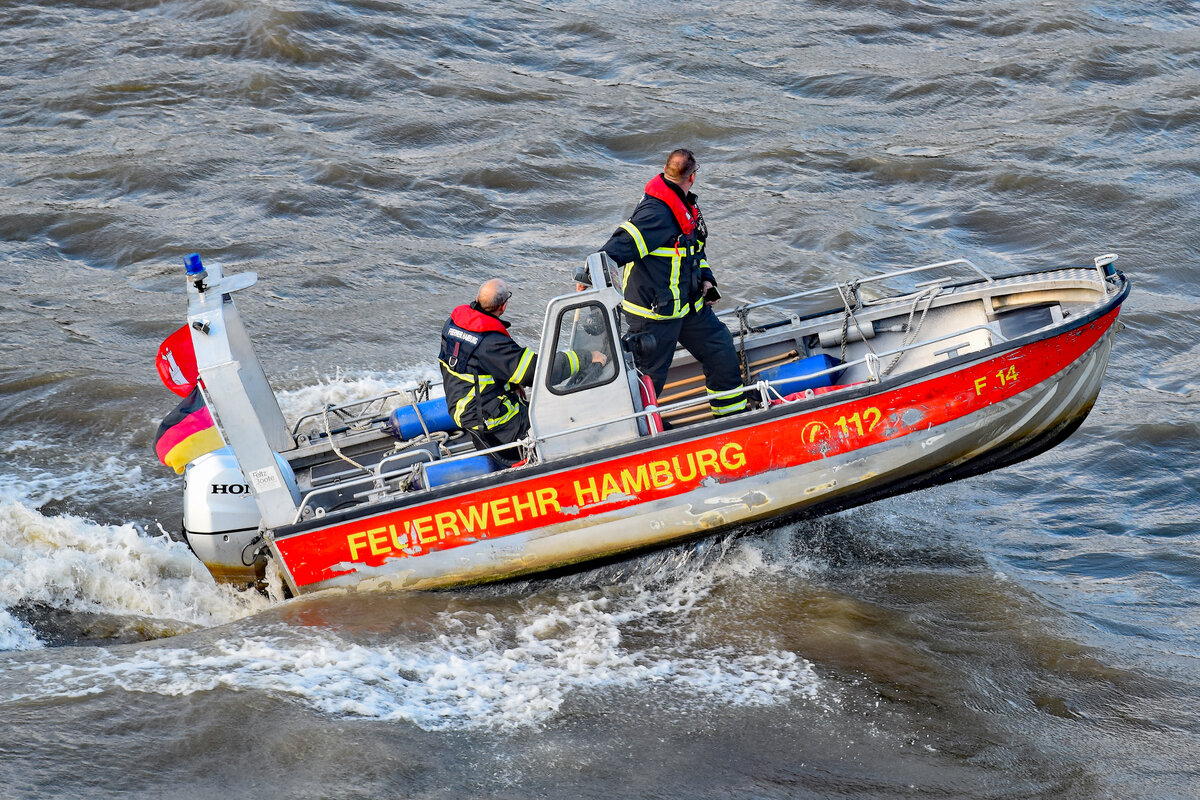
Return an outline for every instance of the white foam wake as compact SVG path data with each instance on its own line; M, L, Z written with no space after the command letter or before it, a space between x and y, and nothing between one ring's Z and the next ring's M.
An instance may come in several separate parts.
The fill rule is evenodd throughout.
M753 550L713 565L685 564L679 580L642 579L598 589L545 590L529 597L474 603L466 611L453 602L426 620L433 632L418 640L404 634L376 635L368 642L336 627L313 627L275 622L254 632L174 648L163 642L110 648L70 663L39 664L28 656L1 661L0 701L80 696L113 690L180 696L221 688L288 698L330 715L411 723L427 730L485 728L510 729L540 724L554 717L571 697L594 691L617 690L642 693L661 702L693 703L704 698L723 705L757 705L820 700L822 683L807 660L770 643L714 642L710 632L715 603L709 596L714 585L734 573L764 568ZM388 601L402 612L404 604L393 596Z
M269 607L270 601L254 593L240 593L218 585L186 546L162 536L143 536L133 525L105 526L67 515L48 517L33 510L20 500L0 497L0 650L30 649L41 645L33 631L10 613L13 608L39 606L66 611L98 613L128 619L130 626L148 636L166 636L228 622Z
M758 547L725 543L666 551L637 565L601 589L565 584L529 584L527 597L518 588L490 603L486 598L432 613L422 637L377 634L369 641L343 628L337 619L318 628L281 621L234 624L227 630L202 632L267 609L270 600L218 586L185 546L162 537L146 537L132 525L104 526L68 516L45 517L18 498L0 499L0 609L43 605L68 611L94 611L125 618L159 636L196 632L186 639L87 649L65 648L0 656L0 702L79 696L118 690L180 696L222 688L286 697L327 714L412 723L426 729L529 726L553 718L573 695L615 689L689 699L707 697L722 704L766 705L827 696L809 661L758 637L714 638L714 621L726 612L713 590L725 581L760 580L779 565L766 564ZM279 395L285 416L293 418L326 405L377 395L394 386L411 385L419 375L346 376ZM0 611L0 650L32 650L40 646L35 632L10 613Z
M31 510L52 501L100 492L119 497L123 491L139 502L154 491L182 486L173 474L144 473L142 467L112 456L67 476L35 471L20 475L0 475L0 650L23 650L42 646L33 630L10 612L14 607L40 605L64 611L87 611L126 617L153 636L163 636L229 622L270 605L264 598L219 587L185 546L165 538L142 536L134 525L101 526L70 516L46 516ZM367 398L432 377L430 371L401 371L339 375L278 396L285 416L294 419L332 404ZM24 440L8 443L7 453L38 449L38 442Z
M328 405L334 406L378 396L397 389L412 389L422 381L440 382L441 378L434 366L395 371L339 374L328 379L320 380L301 388L277 392L277 398L285 418L293 422L306 414L316 412ZM433 395L441 395L440 387L434 389Z

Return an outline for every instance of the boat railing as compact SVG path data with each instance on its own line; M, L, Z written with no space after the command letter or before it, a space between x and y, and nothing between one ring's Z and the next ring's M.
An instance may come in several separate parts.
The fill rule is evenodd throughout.
M884 359L902 354L911 350L925 347L961 337L972 332L979 331L986 333L989 337L988 347L998 343L1008 342L1008 338L990 324L982 324L956 330L933 338L923 339L908 345L880 352L868 352L862 359L858 359L845 365L841 365L827 372L844 369L849 366L864 362L867 367L871 382L879 382L885 375L879 371L879 365Z
M390 412L393 401L395 407L417 403L417 389L395 389L381 394L336 405L328 405L317 411L310 412L299 417L291 429L293 437L306 436L300 432L307 426L319 432L330 433L329 419L332 414L337 420L337 432L368 426L386 419L386 412Z
M837 291L847 303L849 299L845 294L848 290L855 294L854 300L861 306L861 299L857 295L858 289L865 285L884 281L907 275L938 269L943 269L959 265L965 265L978 274L983 281L993 282L994 278L968 259L959 258L872 275L846 283L831 284L779 297L739 306L718 313L718 317L732 316L744 314L752 310ZM947 277L918 283L916 289L922 289L950 282L952 278Z
M379 500L392 495L398 496L406 493L406 489L388 490L387 482L409 478L414 475L416 470L423 462L417 464L410 465L387 472L376 470L356 478L346 479L336 483L312 489L302 496L292 523L292 525L309 518L320 518L326 515L325 508L313 504L319 497L336 492L343 492L357 486L368 486L366 490L352 494L352 499L357 500L369 497L373 500Z
M471 450L442 457L435 463L444 464L516 448L532 452L540 442L618 423L671 415L681 424L710 416L706 410L698 416L679 419L681 413L708 406L712 397L733 396L745 391L757 392L764 407L773 401L789 402L770 381L760 380L741 389L684 399L661 406L652 406L629 415L541 435L537 438L529 436L515 442L483 450ZM411 485L423 481L425 467L428 462L423 460L391 470L390 465L412 456L411 451L401 451L381 459L369 474L316 488L303 496L293 523L311 516L324 516L323 511L311 506L312 501L321 495L358 486L367 487L351 496L356 500L368 498L373 502L409 494ZM880 352L868 352L860 358L800 376L803 381L840 373L859 365L865 365L868 374L867 382L878 383L886 376L883 361L909 351L957 338L976 331L985 332L989 337L989 346L1009 340L991 325L977 325ZM396 488L389 488L388 483L397 481ZM850 386L831 388L835 392Z
M366 490L352 494L353 499L370 498L372 502L406 495L411 490L406 487L423 480L425 464L432 462L421 461L392 470L387 469L392 463L412 457L410 451L401 451L381 459L369 474L312 489L303 495L292 523L297 523L311 516L319 517L324 516L324 511L312 505L313 500L328 493L344 491L356 486L367 486ZM474 449L440 458L436 463L445 464L517 448L527 451L533 451L539 442L631 420L648 419L658 413L657 407L650 407L641 411L610 420L590 424L548 434L536 438L531 436L495 447L481 450ZM390 481L399 481L396 489L387 487Z
M392 409L420 403L429 399L433 389L441 386L441 381L423 381L413 388L389 390L383 393L334 405L328 405L319 410L307 413L298 418L292 428L292 437L302 444L310 442L314 437L323 434L328 436L368 429L374 425L385 422ZM332 427L329 422L331 415L337 419L337 427ZM312 433L303 433L306 426L312 429Z
M414 388L390 390L381 394L323 408L300 417L292 427L292 437L303 446L323 435L331 439L340 434L361 432L385 421L389 412L395 407L418 404L430 397L430 388L440 384L424 381ZM992 282L993 278L968 259L959 258L876 274L845 284L834 284L742 306L718 313L719 317L747 314L751 310L835 291L839 293L847 309L862 303L857 291L862 286L912 274L962 265L968 267L985 281ZM947 282L951 278L942 278L917 284L917 288L921 289ZM1101 270L1099 262L1096 269Z
M395 469L389 469L390 465L413 456L411 451L401 451L380 460L368 474L317 488L304 495L293 522L312 516L324 516L324 512L312 506L312 501L324 494L360 486L365 488L351 496L355 500L369 498L372 502L409 494L414 483L423 482L426 464L431 462L421 461ZM705 395L655 407L651 407L609 420L526 438L485 450L470 450L437 459L439 464L456 462L518 447L531 452L542 441L573 435L627 421L648 420L656 414L677 416L690 410L708 406L711 397ZM804 375L798 379L809 380L843 372L852 367L865 365L869 383L879 383L885 376L882 361L909 351L957 338L979 330L990 337L988 345L1009 340L990 325L974 325L942 335L876 353L867 353L857 359ZM744 391L757 392L763 405L788 400L771 380L759 380L743 389L727 392L731 396ZM687 417L677 422L684 423L710 416L706 408L699 417ZM391 481L397 481L395 488L388 487Z

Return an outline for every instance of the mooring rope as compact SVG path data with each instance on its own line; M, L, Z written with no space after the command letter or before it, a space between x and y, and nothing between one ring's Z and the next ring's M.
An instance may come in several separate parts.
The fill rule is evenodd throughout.
M754 331L748 323L748 316L749 310L744 306L740 306L736 308L735 313L739 322L739 340L738 351L739 363L742 376L742 384L746 385L750 383L749 365L748 364L745 346L745 340L747 333Z
M344 454L338 446L331 431L331 427L329 421L329 412L332 407L326 404L322 410L322 418L327 436L332 450L342 460L361 470L368 471L368 468L357 462L348 456Z
M845 363L848 345L849 324L852 319L863 343L868 352L874 353L873 349L869 343L866 333L862 330L854 311L863 307L858 293L860 283L859 279L853 279L838 289L843 303L844 311L842 323L839 360ZM848 298L852 296L856 302L852 307Z
M880 374L881 378L885 377L893 370L905 353L907 348L917 339L932 303L941 290L941 286L932 286L917 294L914 298L905 326L905 331L900 348L901 352L897 353L890 363ZM922 299L926 299L925 306L914 330L912 323L918 307Z

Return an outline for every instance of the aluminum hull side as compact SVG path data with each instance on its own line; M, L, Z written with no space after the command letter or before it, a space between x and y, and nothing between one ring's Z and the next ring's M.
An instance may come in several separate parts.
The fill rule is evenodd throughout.
M498 580L551 571L666 545L729 528L781 517L819 514L987 471L1035 455L1060 441L1080 424L1097 398L1111 348L1116 312L1108 317L1094 342L1083 352L1053 366L1048 377L996 401L940 424L875 443L738 479L707 480L684 494L642 501L509 534L475 540L421 554L386 558L379 564L329 563L322 567L331 577L315 580L297 580L293 573L303 567L297 555L303 538L341 535L317 529L272 544L294 591L303 593L340 585L404 589L431 589ZM789 417L742 430L745 437L784 436ZM735 431L709 437L716 447L740 434ZM367 518L358 523L366 529L385 520Z

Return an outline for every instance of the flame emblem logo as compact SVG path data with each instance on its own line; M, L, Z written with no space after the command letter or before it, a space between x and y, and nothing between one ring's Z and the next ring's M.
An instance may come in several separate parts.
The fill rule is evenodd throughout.
M807 424L801 431L801 441L805 444L811 444L819 440L830 438L831 432L829 428L825 423L818 421L814 421Z

